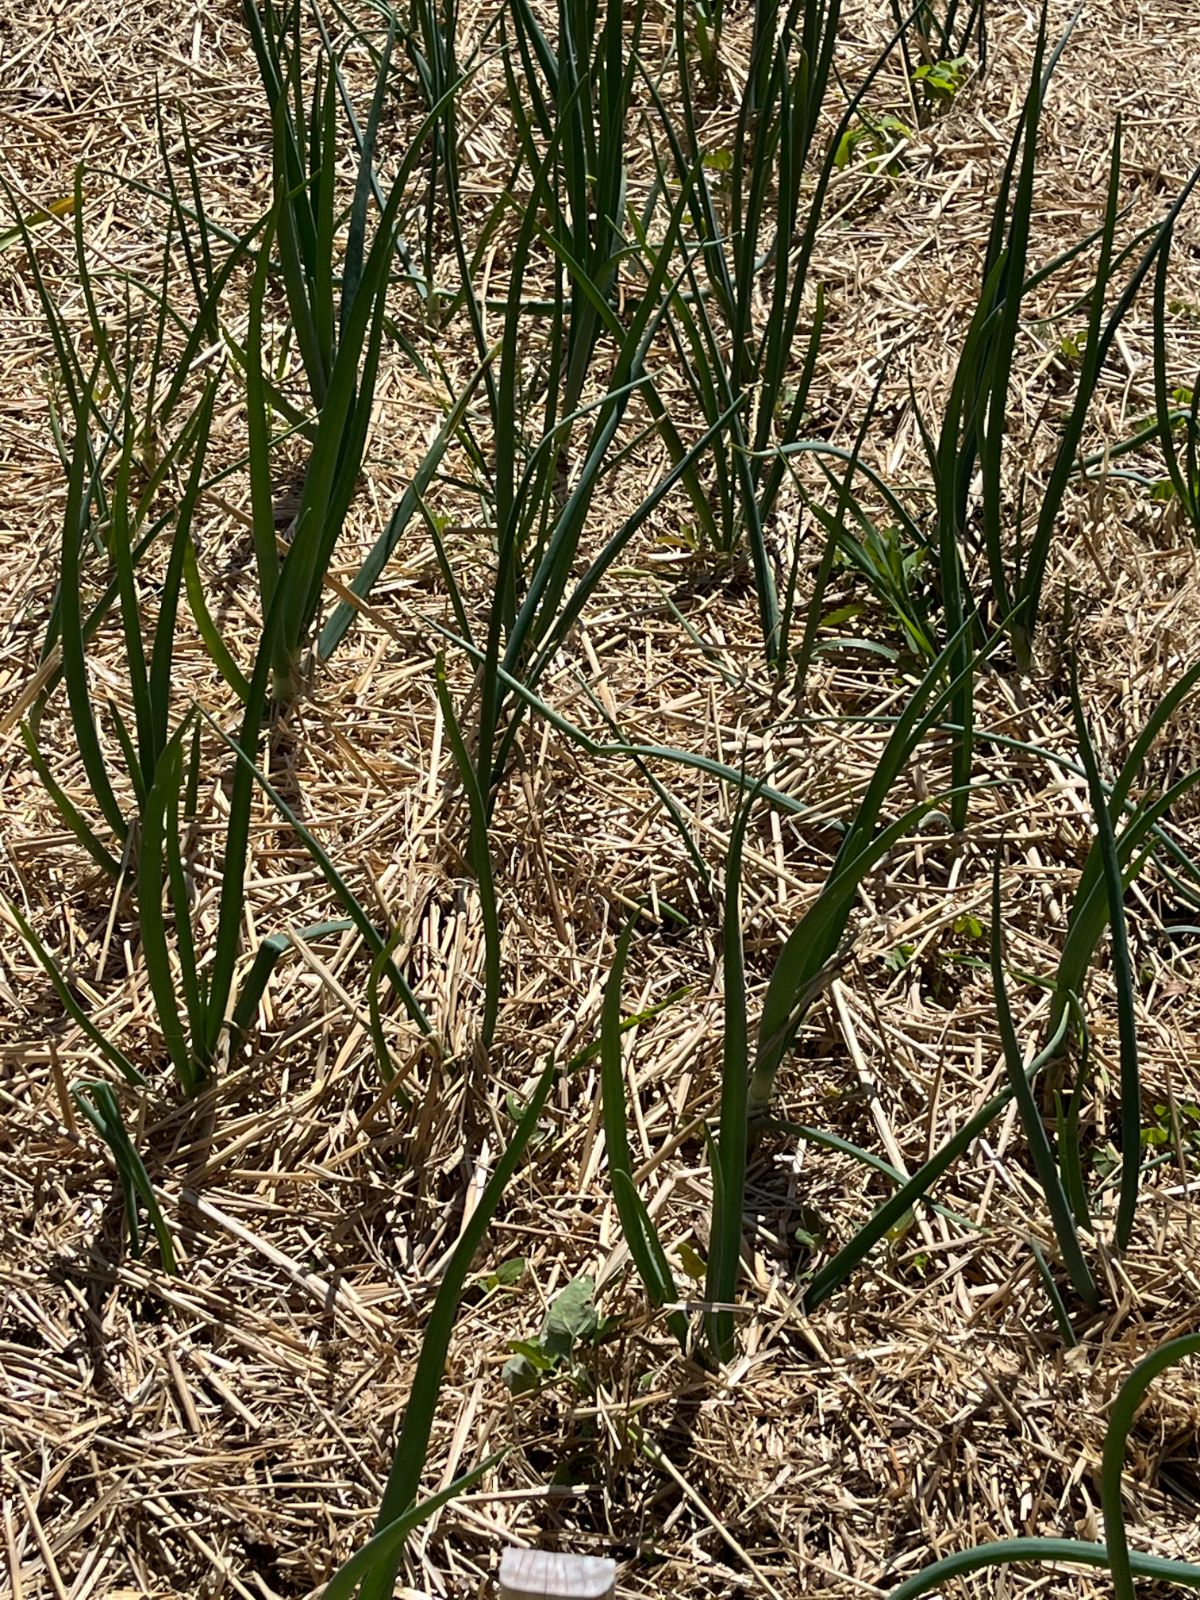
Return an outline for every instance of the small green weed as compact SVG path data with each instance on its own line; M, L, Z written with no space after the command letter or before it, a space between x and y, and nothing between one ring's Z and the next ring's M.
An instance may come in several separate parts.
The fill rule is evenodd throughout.
M584 1377L577 1352L594 1347L605 1326L595 1305L595 1281L589 1274L583 1274L571 1280L550 1305L538 1337L534 1340L512 1340L509 1347L513 1352L502 1371L502 1382L513 1396L536 1391L545 1377L564 1376L577 1383Z
M897 153L898 147L913 137L913 130L899 118L887 112L875 117L860 111L858 124L846 129L838 144L834 160L835 170L844 170L855 160L861 160L869 172L897 176L903 168L903 156Z
M927 102L942 111L952 103L971 75L972 65L968 57L964 55L923 64L917 67L913 75L914 84L920 88Z
M1151 1148L1168 1145L1175 1139L1173 1124L1177 1123L1180 1143L1185 1150L1193 1154L1200 1154L1200 1106L1190 1102L1176 1102L1173 1113L1169 1105L1157 1102L1152 1108L1155 1120L1141 1130L1141 1143L1143 1148Z

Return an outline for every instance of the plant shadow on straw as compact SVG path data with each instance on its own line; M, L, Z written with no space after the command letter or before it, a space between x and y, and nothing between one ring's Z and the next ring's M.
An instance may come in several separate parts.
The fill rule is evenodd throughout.
M1104 1545L1076 1539L1027 1537L994 1542L951 1554L925 1567L888 1592L887 1600L913 1600L971 1572L1017 1564L1027 1565L1060 1564L1108 1570L1116 1600L1136 1600L1135 1576L1200 1589L1200 1565L1130 1552L1122 1496L1122 1477L1127 1441L1139 1407L1154 1379L1170 1367L1200 1353L1200 1336L1190 1335L1173 1340L1144 1356L1121 1387L1110 1410L1100 1470L1100 1487L1105 1539Z

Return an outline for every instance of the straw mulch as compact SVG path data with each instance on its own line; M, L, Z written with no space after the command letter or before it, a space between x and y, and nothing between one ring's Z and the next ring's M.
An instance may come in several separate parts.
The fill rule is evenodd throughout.
M534 720L497 809L492 845L504 925L504 1003L490 1059L477 1048L484 949L432 675L437 640L424 617L448 618L432 552L415 523L355 633L295 709L273 755L307 819L363 898L405 925L405 965L438 1030L435 1053L397 1013L387 1018L397 1088L381 1094L364 1011L368 963L357 939L327 940L280 963L255 1040L194 1106L180 1106L167 1083L129 906L88 868L31 771L16 733L49 617L64 486L47 419L52 352L20 249L0 255L0 884L27 911L98 1023L155 1074L155 1091L126 1108L179 1242L179 1277L129 1253L115 1174L68 1092L101 1069L8 921L0 921L0 1537L14 1597L239 1596L254 1600L311 1594L369 1531L438 1277L542 1063L592 1045L615 938L629 908L649 895L662 914L633 947L624 1011L675 1000L624 1040L639 1185L680 1270L706 1252L710 1188L702 1125L716 1113L721 1041L719 891L733 798L709 777L675 764L655 768L704 853L712 898L663 807L630 762L590 758ZM1200 1256L1186 1148L1148 1176L1132 1251L1111 1258L1112 1196L1098 1223L1106 1309L1064 1350L1029 1245L1049 1228L1011 1109L946 1177L937 1200L811 1319L796 1308L814 1254L844 1241L886 1191L855 1161L770 1130L752 1159L738 1359L717 1378L679 1356L626 1272L604 1156L594 1058L558 1088L543 1130L501 1208L461 1310L425 1480L432 1492L494 1449L503 1463L413 1538L403 1579L408 1595L485 1596L508 1541L614 1555L625 1596L873 1596L941 1552L1028 1532L1099 1538L1097 1474L1108 1402L1139 1354L1197 1324ZM961 848L909 844L869 879L860 897L855 954L812 1015L778 1087L781 1118L830 1130L912 1170L992 1092L1003 1074L986 958L992 853L1007 835L1003 894L1011 966L1052 972L1089 830L1086 789L1039 759L996 745L980 751L987 790ZM881 735L836 717L888 710L898 691L876 656L825 654L801 706L763 675L748 584L679 548L672 505L596 597L543 692L560 712L605 738L604 708L626 736L741 762L817 808L799 821L757 811L747 848L744 919L753 1008L774 953L819 885L837 840L825 825L870 774ZM237 6L34 4L0 11L0 169L24 209L68 195L76 162L87 161L85 239L109 317L122 315L119 271L157 272L161 211L131 183L159 184L153 96L185 106L215 219L244 228L267 202L269 127ZM991 195L1033 48L1032 6L994 5L990 73L873 181L860 164L839 177L819 262L832 308L816 422L849 441L886 352L897 349L871 450L897 482L920 477L920 443L907 387L935 407L971 308ZM1038 676L983 679L980 726L1073 755L1060 596L1075 589L1073 632L1092 728L1110 771L1200 642L1200 581L1185 533L1134 484L1075 490L1052 574ZM1033 259L1044 260L1098 225L1113 115L1125 115L1125 236L1157 214L1200 155L1200 15L1173 0L1097 0L1086 7L1046 109ZM1131 1440L1126 1503L1134 1547L1198 1560L1200 1384L1185 1367L1158 1383ZM1151 874L1130 897L1147 1105L1200 1101L1196 961L1162 933L1172 892ZM535 1337L549 1300L581 1271L596 1275L608 1333L571 1381L513 1401L500 1380L512 1339ZM371 538L423 451L439 398L390 350L353 538ZM247 888L248 941L328 915L332 902L297 840L262 803ZM198 528L202 570L243 662L254 648L243 481L205 502ZM1147 305L1127 321L1092 418L1097 440L1118 440L1153 409ZM1013 388L1014 426L1036 464L1053 445L1046 400L1069 392L1056 326L1033 323ZM1104 950L1089 1001L1099 1073L1087 1138L1101 1150L1115 1130L1116 1022ZM1182 222L1171 291L1181 302L1173 364L1183 382L1199 363L1200 243L1193 211ZM471 88L469 206L482 206L507 169L485 116L503 81L485 73ZM970 1579L971 1594L1102 1595L1106 1577L1017 1570ZM446 538L473 604L486 603L488 538L467 500ZM84 327L69 219L39 232L42 265L73 321ZM187 623L180 628L179 691L227 718L230 701ZM1200 760L1194 705L1156 754L1150 782L1167 783ZM59 782L86 798L59 698L42 728ZM846 21L848 78L883 34L885 6L855 6ZM232 375L218 405L213 451L232 461L244 434ZM203 824L211 889L223 811L215 745ZM120 695L120 636L113 628L97 647L97 696ZM1046 1016L1041 991L1014 984L1018 1024L1031 1047ZM933 747L897 806L945 782L944 750ZM731 95L744 68L745 19L730 26ZM470 370L464 329L443 344L452 376ZM663 461L644 445L628 470L646 486ZM888 638L886 617L870 613L845 628ZM1184 807L1177 837L1198 850L1200 829ZM398 295L397 316L421 338L414 306ZM491 1276L519 1257L517 1282Z

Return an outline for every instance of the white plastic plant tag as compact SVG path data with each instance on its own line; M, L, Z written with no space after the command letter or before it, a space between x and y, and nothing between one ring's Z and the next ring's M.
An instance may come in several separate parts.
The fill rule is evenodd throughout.
M500 1600L614 1600L616 1563L610 1559L536 1550L508 1548L502 1554L499 1577Z

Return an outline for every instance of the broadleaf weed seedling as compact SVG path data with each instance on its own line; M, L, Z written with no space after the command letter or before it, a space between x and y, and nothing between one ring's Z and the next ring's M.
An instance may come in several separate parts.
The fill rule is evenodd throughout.
M948 108L972 74L971 51L976 50L981 72L987 64L987 0L950 0L941 8L936 0L922 0L905 25L900 39L906 79L914 91L913 104L919 125L925 125L931 117ZM892 17L898 27L902 26L901 0L891 0Z

